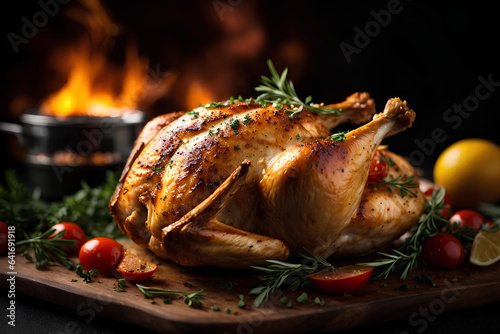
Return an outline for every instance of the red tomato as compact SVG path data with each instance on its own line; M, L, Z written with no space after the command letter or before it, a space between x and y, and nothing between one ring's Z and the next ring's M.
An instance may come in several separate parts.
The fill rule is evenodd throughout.
M79 257L80 262L84 269L88 271L94 269L98 269L100 273L106 273L110 272L114 269L116 269L123 256L123 250L121 245L113 239L101 237L97 237L89 240L80 248Z
M145 260L141 258L127 250L126 250L124 255L117 269L121 276L127 280L135 282L139 282L151 277L157 268L156 264Z
M340 294L357 290L365 284L370 278L374 270L374 267L367 266L347 265L349 266L337 267L334 271L328 270L323 271L309 275L308 277L315 288L323 292L329 293Z
M381 182L387 175L387 160L383 159L379 152L377 151L374 156L371 163L369 173L368 179L368 183L373 183L377 184Z
M66 231L62 237L59 238L69 240L77 240L77 246L67 247L59 247L63 250L67 252L78 252L83 244L84 244L86 240L86 236L84 232L80 226L74 223L70 222L63 222L53 226L56 230L52 235L47 238L52 239L59 233L62 231Z
M0 221L0 255L6 254L8 250L8 227L6 223L2 221Z
M422 258L425 263L431 266L449 268L455 269L464 259L464 247L454 236L447 234L437 234L423 241L422 247Z
M479 231L482 225L486 223L485 218L479 213L475 211L467 209L463 209L465 210L460 210L453 214L449 220L453 230L454 225L458 224L460 228L467 226L471 227L475 231Z
M440 214L442 218L447 219L451 216L451 201L448 195L446 193L443 200L445 207L441 210ZM441 188L434 186L433 186L424 192L424 196L429 200L432 196L433 191L435 190L439 190Z

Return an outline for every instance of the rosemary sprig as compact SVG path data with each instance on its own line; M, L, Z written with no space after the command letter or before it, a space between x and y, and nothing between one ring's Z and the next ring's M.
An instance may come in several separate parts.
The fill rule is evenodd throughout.
M401 174L398 177L392 180L383 180L379 183L369 183L377 189L383 186L387 186L387 190L392 191L392 187L399 189L401 197L405 197L406 195L410 194L414 197L418 196L408 188L417 188L418 184L412 183L414 176L406 178L402 178Z
M36 268L39 269L44 267L51 263L59 263L72 270L75 266L73 262L68 258L66 253L58 247L62 246L67 247L76 246L77 242L76 240L72 240L60 239L65 234L65 230L60 232L54 237L50 239L46 238L50 236L57 230L52 228L36 237L28 238L17 243L17 246L23 246L22 249L21 255L29 261L32 262L33 260L29 252L33 249L35 257Z
M289 68L285 68L280 77L271 60L267 59L267 64L271 73L271 78L265 76L261 76L261 84L255 88L256 91L262 93L254 100L258 103L264 106L270 104L277 108L282 108L285 104L290 106L294 109L287 109L285 110L289 115L291 119L295 118L303 109L305 107L319 114L329 114L340 115L342 110L338 108L322 108L311 105L312 97L309 96L303 101L298 97L293 84L291 81L286 79Z
M185 303L190 307L200 307L202 303L199 299L204 296L204 290L197 291L193 292L187 292L171 290L167 290L158 288L147 287L142 285L136 284L140 291L144 294L146 298L151 299L155 297L167 297L167 298L175 296L185 296Z
M393 250L394 254L380 253L384 258L368 263L360 263L359 265L375 266L375 271L371 279L386 279L391 274L397 275L404 280L407 276L409 272L419 265L422 248L422 241L436 234L441 233L441 228L450 226L449 221L440 216L440 212L445 206L444 201L445 189L443 188L438 191L434 191L431 198L425 205L424 213L421 217L419 222L413 234L397 249Z
M252 305L257 308L263 305L268 299L270 294L280 287L285 285L290 290L294 290L305 287L309 282L308 275L327 269L334 270L333 266L325 260L316 256L307 250L304 251L307 253L298 255L299 263L292 263L275 260L265 260L271 264L266 267L252 266L252 268L262 272L259 277L262 282L256 287L252 288L248 293L252 295L257 295Z
M334 141L342 141L346 140L346 136L344 135L349 131L342 131L338 132L329 136L330 137L325 138L325 140Z

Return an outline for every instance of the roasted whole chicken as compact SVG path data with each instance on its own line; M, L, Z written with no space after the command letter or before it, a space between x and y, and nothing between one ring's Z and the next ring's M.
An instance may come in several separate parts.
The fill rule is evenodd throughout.
M377 187L367 183L371 162L383 139L411 127L416 114L398 98L389 99L382 113L375 114L375 105L368 93L354 93L343 102L323 107L343 108L341 116L318 114L305 108L292 120L285 111L288 106L279 109L250 102L233 101L214 107L201 107L187 113L171 113L155 118L147 124L138 138L110 203L111 212L122 231L136 243L151 250L157 255L187 266L211 266L241 268L264 264L267 259L283 260L306 249L321 257L338 256L344 257L363 256L375 252L398 238L417 222L423 210L424 198L418 187L413 189L414 196L403 196L398 192L385 186ZM419 183L414 169L405 159L385 149L383 155L391 159L386 179L409 178L414 185ZM331 138L331 129L343 122L367 124L345 134L345 140L336 141Z

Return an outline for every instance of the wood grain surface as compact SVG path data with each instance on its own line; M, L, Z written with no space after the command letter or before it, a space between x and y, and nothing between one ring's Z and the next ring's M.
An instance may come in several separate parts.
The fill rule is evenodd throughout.
M158 264L158 269L153 278L140 284L167 289L186 291L197 291L204 288L205 294L201 308L190 308L184 303L183 298L173 299L171 304L164 304L162 298L146 299L133 283L128 282L124 292L117 292L118 274L99 275L92 283L86 283L72 271L58 265L52 266L46 270L37 270L34 265L17 254L16 261L16 290L56 304L75 309L76 313L85 318L99 316L139 325L152 330L165 333L269 333L278 331L291 333L324 332L352 328L397 319L406 318L417 327L429 317L448 311L480 305L500 300L500 263L487 267L479 267L469 264L467 260L456 270L445 270L423 267L416 270L404 281L393 277L383 281L371 281L359 290L346 295L328 295L309 289L297 291L278 290L265 305L257 309L252 307L253 297L247 294L250 288L259 282L251 271L208 268L184 268L178 265L158 258L148 252L128 244L124 245L136 253ZM0 286L7 287L10 275L5 257L0 260ZM412 275L426 273L433 277L438 286L434 287L419 283ZM279 300L283 295L295 301L292 308L287 308ZM296 298L304 291L308 292L308 300L303 304L296 302ZM242 309L237 306L241 293L247 305ZM316 305L313 301L318 296L326 300L323 306ZM221 289L229 280L234 283L232 290ZM213 305L220 307L220 313L210 309ZM407 284L408 289L397 289Z

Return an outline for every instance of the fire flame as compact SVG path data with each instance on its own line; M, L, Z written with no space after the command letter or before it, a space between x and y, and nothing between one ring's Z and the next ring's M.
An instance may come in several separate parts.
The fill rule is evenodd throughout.
M41 106L42 113L57 116L76 116L80 115L95 116L110 116L123 113L127 109L133 109L137 107L140 94L144 87L143 83L145 75L146 61L140 59L131 46L128 50L124 69L115 71L110 71L113 67L106 59L105 55L99 53L94 55L90 54L84 47L80 47L70 56L71 68L67 81L61 89L47 98ZM122 86L117 88L114 86Z
M137 108L139 102L144 95L147 88L144 83L147 73L147 60L139 57L136 45L129 42L123 66L118 66L110 61L107 53L106 46L113 45L113 38L117 36L118 27L114 25L99 1L85 0L80 2L84 7L70 13L73 19L83 24L87 30L86 35L81 37L76 45L71 50L67 47L54 57L54 62L60 68L66 64L69 68L68 79L61 89L49 96L42 104L40 109L43 114L55 116L112 116L122 114Z

